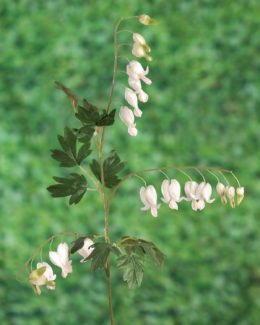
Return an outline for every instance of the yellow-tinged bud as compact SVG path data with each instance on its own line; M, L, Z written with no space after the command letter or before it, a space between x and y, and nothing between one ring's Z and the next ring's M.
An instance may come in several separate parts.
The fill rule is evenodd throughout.
M145 14L141 15L139 17L139 22L145 25L156 25L159 23L156 20Z
M226 194L225 190L225 186L221 183L219 182L216 187L217 192L219 195L221 199L222 204L224 204L224 206L227 202L227 200L225 194Z
M233 186L226 186L226 190L225 188L226 194L230 202L231 207L234 208L235 208L235 190Z
M236 189L237 197L237 205L239 205L242 201L244 197L244 187L239 187Z

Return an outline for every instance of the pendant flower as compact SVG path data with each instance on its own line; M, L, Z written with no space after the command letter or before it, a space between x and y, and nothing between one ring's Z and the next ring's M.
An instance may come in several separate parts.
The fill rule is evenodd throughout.
M231 207L234 208L235 208L235 188L232 186L228 186L230 185L226 186L225 191L228 198L230 202Z
M185 190L186 197L182 197L182 200L191 201L192 201L192 209L195 211L197 211L197 201L196 203L197 198L196 191L198 187L199 186L197 182L193 181L189 181L185 183L184 192Z
M227 202L226 195L226 191L225 186L221 183L219 181L216 187L217 192L221 199L222 204L224 204L224 206Z
M158 24L156 20L145 14L143 14L139 16L139 22L145 25L156 25Z
M129 105L131 105L134 109L134 115L138 117L141 117L142 115L142 111L139 109L138 104L137 96L135 92L129 88L126 88L125 91L125 98Z
M145 39L139 34L134 32L133 37L134 42L132 50L132 54L137 57L143 57L148 61L152 61L152 57L147 54L146 52L148 52L148 54L151 50L149 46L146 43Z
M208 203L212 203L216 200L214 199L210 199L212 192L212 188L210 184L208 183L203 182L199 184L196 190L196 195L198 200L197 205L197 209L201 210L205 208L205 201Z
M69 260L69 248L67 244L68 243L62 243L58 245L57 252L51 251L49 253L49 257L52 263L62 269L62 277L65 278L67 277L68 273L72 273L72 268L71 264L72 262L73 261Z
M91 246L95 243L89 238L85 238L83 247L78 250L77 249L77 254L78 253L84 258L80 260L81 263L85 263L84 259L88 257L92 252L94 249L94 247L89 247Z
M46 286L49 290L54 290L55 288L55 284L53 281L56 279L56 273L55 275L52 268L48 263L44 262L40 262L42 263L37 263L37 269L38 269L42 267L46 267L46 269L43 275L44 276L45 276L48 282ZM54 283L54 285L52 284Z
M175 179L170 180L164 180L161 187L161 190L164 197L160 199L164 202L170 205L168 206L172 209L178 210L178 207L177 202L180 202L181 200L180 196L181 190L180 183Z
M159 209L160 205L157 204L157 194L155 189L154 186L150 185L146 187L141 187L140 192L140 196L141 200L145 206L140 210L145 211L151 209L151 214L155 217L159 216L157 210Z
M239 187L236 189L237 197L237 205L241 205L240 204L242 201L244 197L244 187Z
M149 72L149 67L147 66L145 71L142 66L138 61L134 60L133 60L127 65L126 70L126 71L129 76L130 77L134 79L139 79L141 80L148 85L151 85L152 81L148 78L146 76Z
M45 274L46 270L47 272L47 276L51 275L50 274L49 270L47 270L47 266L40 266L39 268L37 264L37 269L31 272L30 277L29 275L29 280L33 286L34 290L34 292L38 295L42 294L41 293L40 286L45 285L47 286L47 288L55 289L55 282L52 280L48 280L48 279ZM56 278L56 274L55 276L54 280ZM46 264L50 267L47 263ZM52 278L54 277L49 277Z
M132 111L126 106L122 106L119 113L119 116L122 121L128 128L128 133L132 136L136 136L138 132L135 126L136 126L136 123L134 123L134 115Z
M141 83L139 79L134 79L131 77L129 77L128 80L129 85L133 88L138 95L138 100L145 103L146 102L148 101L148 94L143 91L141 87Z

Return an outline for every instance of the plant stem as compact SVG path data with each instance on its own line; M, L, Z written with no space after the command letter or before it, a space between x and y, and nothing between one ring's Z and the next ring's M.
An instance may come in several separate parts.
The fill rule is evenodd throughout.
M109 211L108 202L106 196L105 183L104 178L103 157L102 157L105 132L106 129L104 125L102 128L102 137L98 133L99 139L99 150L100 170L102 189L100 194L104 205L105 215L105 239L107 243L110 243L109 232ZM114 34L114 69L113 76L112 85L107 106L106 111L108 114L110 107L114 91L116 78L117 74L118 49L117 37L118 33L118 28L121 22L125 19L134 18L138 18L138 16L133 16L129 17L121 17L117 23L115 27ZM112 301L111 283L110 276L110 258L108 258L107 263L105 269L107 280L109 303L110 315L111 325L114 325L114 321Z

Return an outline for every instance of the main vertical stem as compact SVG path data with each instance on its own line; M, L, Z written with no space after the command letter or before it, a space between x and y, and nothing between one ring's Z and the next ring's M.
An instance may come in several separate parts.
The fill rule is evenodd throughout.
M99 134L99 149L100 167L100 171L102 187L103 197L102 197L104 205L105 215L105 239L107 243L110 243L109 232L109 209L108 202L106 197L105 184L104 176L103 161L102 155L105 132L105 125L102 128L102 135ZM108 114L112 100L112 99L115 86L115 82L117 73L117 62L118 58L117 49L117 34L118 28L122 20L132 18L138 18L138 16L132 16L130 17L121 17L115 27L114 36L114 69L112 85L106 110ZM112 302L111 282L110 273L110 257L109 257L106 264L105 271L107 279L108 290L109 302L111 325L114 325L114 320Z

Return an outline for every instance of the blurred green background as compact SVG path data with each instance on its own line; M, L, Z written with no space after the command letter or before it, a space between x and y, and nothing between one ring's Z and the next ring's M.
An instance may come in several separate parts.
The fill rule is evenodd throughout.
M149 63L152 86L144 87L150 96L148 103L140 105L144 116L136 122L139 133L136 138L128 136L126 128L117 117L115 127L108 129L105 152L116 148L122 160L129 162L124 173L149 168L184 165L216 166L233 170L246 188L245 201L236 209L221 205L219 198L200 212L193 212L188 202L181 202L179 212L170 210L166 205L162 205L157 219L139 209L142 205L139 198L140 180L132 179L121 187L111 208L111 237L114 242L124 235L138 236L155 242L167 256L163 271L147 265L141 289L128 290L112 257L112 280L114 308L116 324L155 325L260 325L260 221L259 217L260 173L260 116L259 112L260 96L260 1L228 0L125 1L121 0L108 1L22 0L16 1L0 0L0 145L1 149L0 164L0 325L89 324L109 324L106 280L102 271L91 274L89 265L79 263L80 256L73 256L73 273L65 280L58 276L56 291L43 290L42 296L35 296L30 284L21 284L15 281L15 276L21 266L38 246L54 233L62 231L75 231L87 234L102 233L104 228L104 215L102 205L96 193L88 193L78 206L68 207L68 199L52 199L46 189L52 182L52 175L67 175L67 170L62 171L50 157L49 149L57 147L56 134L63 132L64 125L77 126L70 104L64 94L54 88L54 80L58 80L101 108L107 103L113 72L113 29L119 17L146 13L160 21L158 27L146 27L135 21L124 22L121 27L142 33L152 49L153 62ZM127 75L120 73L114 99L123 101ZM148 183L154 184L159 193L163 175L155 173L144 176ZM118 38L122 42L131 42L131 34L121 33ZM187 179L179 173L172 171L168 175L178 178L183 185ZM132 58L130 48L126 46L120 48L120 54ZM120 59L119 70L125 70L126 60ZM204 175L215 187L215 181L210 174ZM202 180L198 174L190 173L198 181ZM119 109L119 103L115 101L112 106ZM74 238L65 237L68 242Z

